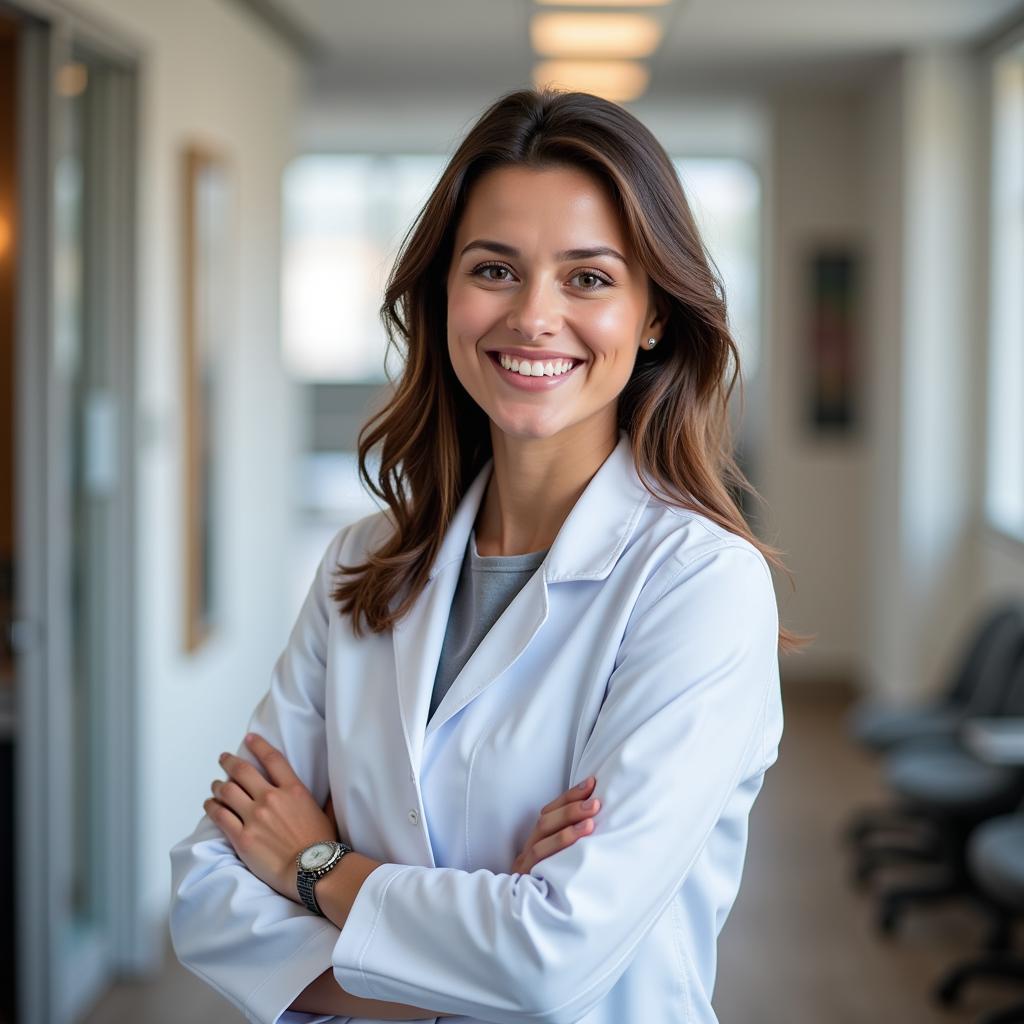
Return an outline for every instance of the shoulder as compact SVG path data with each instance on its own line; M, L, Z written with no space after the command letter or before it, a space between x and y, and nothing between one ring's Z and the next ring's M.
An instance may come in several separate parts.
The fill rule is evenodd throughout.
M659 501L652 501L647 507L636 542L647 547L649 573L638 604L645 605L672 595L674 600L685 601L699 596L724 610L733 602L756 601L775 612L776 606L774 586L769 563L759 548L747 538L724 527L710 517L695 510L678 508Z
M337 530L326 547L321 563L321 571L329 573L333 572L338 564L354 565L363 562L369 553L379 548L394 531L394 521L386 510L379 510L346 524Z

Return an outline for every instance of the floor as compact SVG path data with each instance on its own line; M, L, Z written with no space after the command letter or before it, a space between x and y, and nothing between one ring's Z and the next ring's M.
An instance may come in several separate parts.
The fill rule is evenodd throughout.
M1024 985L982 981L967 989L963 1007L952 1011L935 1009L928 996L934 981L950 964L974 951L984 933L981 919L966 906L933 907L908 914L895 937L884 941L874 932L871 890L855 890L848 882L848 859L839 837L850 810L881 797L874 762L845 742L841 722L847 701L839 692L803 687L785 690L786 728L779 760L770 771L752 814L750 842L742 889L720 938L718 979L714 1002L721 1024L965 1024L976 1021L981 1012L1024 997ZM171 958L163 974L152 983L116 987L97 1006L85 1024L120 1024L145 1020L146 1024L230 1024L245 1018Z

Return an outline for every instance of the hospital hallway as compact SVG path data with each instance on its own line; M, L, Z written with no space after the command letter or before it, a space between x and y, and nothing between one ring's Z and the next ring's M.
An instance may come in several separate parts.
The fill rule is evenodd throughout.
M273 1020L287 989L316 961L290 960L296 932L317 930L286 903L247 898L258 874L221 848L215 825L228 760L248 732L275 733L307 786L350 802L335 822L388 860L423 865L433 856L461 873L381 871L425 879L408 902L435 919L461 904L442 887L478 865L506 867L474 838L501 845L537 798L591 758L614 765L589 738L621 735L641 748L606 792L628 793L604 834L609 857L648 862L637 892L652 892L661 862L645 851L682 844L673 825L719 814L695 828L682 911L653 930L655 948L610 998L552 962L600 978L600 936L611 948L631 923L606 900L576 900L569 928L593 956L540 940L503 981L485 953L488 1003L456 1000L472 975L459 914L417 948L445 957L445 991L464 1015L567 1016L599 995L614 1016L656 1016L665 993L686 1024L712 1016L698 992L691 1007L675 1005L706 945L718 885L738 896L721 932L713 1003L721 1024L1007 1024L1009 1007L1024 1002L1024 0L0 0L0 1024ZM462 652L477 658L447 679L446 630L459 626L472 497L480 558L553 547L498 616ZM361 588L372 603L417 574L410 629L352 638L325 582L345 549L399 575ZM616 202L535 155L605 117L637 152L588 142ZM565 461L470 493L468 472L484 468L500 431ZM347 932L365 978L372 948L414 941L407 904L364 901L377 915ZM764 554L772 588L741 584L714 545L703 569L688 546L717 537ZM743 717L761 709L763 782L741 860L748 791L733 762L759 752ZM639 468L673 476L666 503L685 507L642 514L626 500ZM402 551L358 551L377 511L408 524ZM438 961L417 990L411 945L378 990L431 992L438 990ZM536 476L559 514L497 512ZM582 439L617 421L622 438L601 476ZM684 720L648 759L644 727L664 709ZM444 721L420 735L410 711L425 708L433 671ZM608 700L623 679L668 688L644 699ZM756 676L770 685L761 703L722 698ZM639 321L643 283L669 314ZM552 865L608 894L570 855ZM483 137L523 168L491 168ZM520 805L498 799L496 782L515 776ZM481 901L516 942L534 940ZM673 791L651 788L668 756Z
M847 857L837 837L850 810L885 795L872 762L845 739L842 719L851 699L839 686L823 688L801 682L785 691L786 729L778 759L752 812L749 852L739 897L721 933L719 973L713 1002L722 1024L862 1024L891 1021L906 1024L965 1024L1014 997L1014 986L978 984L957 1011L932 1009L926 996L934 980L951 964L972 951L982 937L980 919L959 902L910 914L895 938L882 942L873 931L871 900L848 883ZM120 1024L132 1020L155 1024L227 1024L245 1019L169 955L160 976L148 984L116 985L84 1020L84 1024Z

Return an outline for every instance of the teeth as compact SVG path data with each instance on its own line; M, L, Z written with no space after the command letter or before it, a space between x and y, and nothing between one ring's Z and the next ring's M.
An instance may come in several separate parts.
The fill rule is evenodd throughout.
M537 361L521 360L513 356L509 356L504 353L499 353L499 362L502 367L525 376L556 376L564 374L574 365L572 361L559 359L543 361Z

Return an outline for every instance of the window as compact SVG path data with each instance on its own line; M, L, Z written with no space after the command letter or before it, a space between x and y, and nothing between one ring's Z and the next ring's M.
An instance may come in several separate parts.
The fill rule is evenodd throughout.
M306 382L384 383L386 333L379 315L385 284L403 237L439 177L446 159L441 156L309 155L295 159L286 170L283 184L284 230L282 313L282 335L285 365L293 376Z
M1024 278L1024 47L997 59L993 69L993 148L991 192L991 229L987 467L985 510L990 526L1024 541L1024 301L1020 285Z
M725 286L729 324L740 353L740 363L744 378L750 378L757 369L760 353L760 255L761 191L759 174L748 162L734 158L690 157L674 161L702 237L720 272Z

